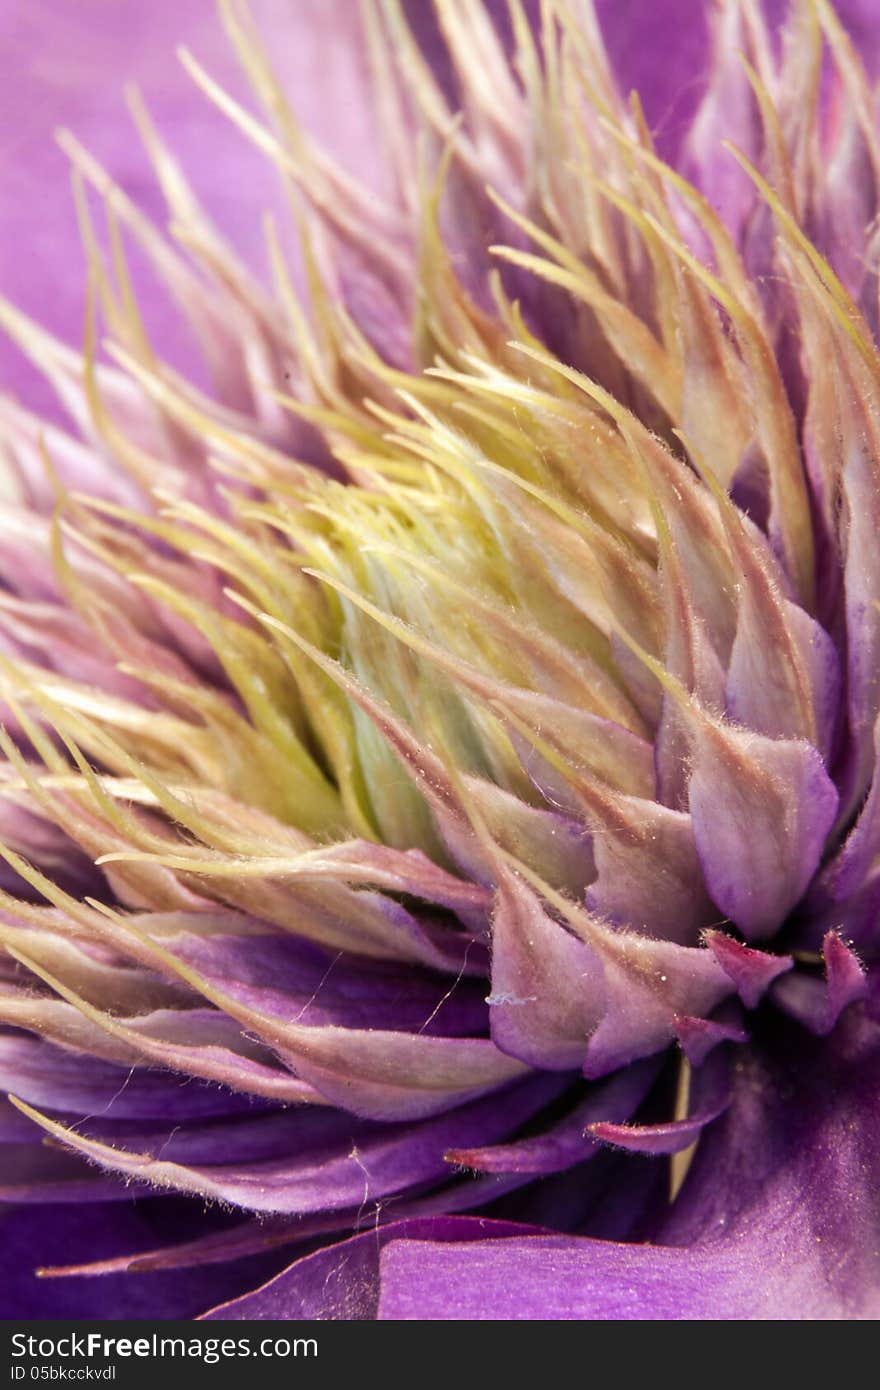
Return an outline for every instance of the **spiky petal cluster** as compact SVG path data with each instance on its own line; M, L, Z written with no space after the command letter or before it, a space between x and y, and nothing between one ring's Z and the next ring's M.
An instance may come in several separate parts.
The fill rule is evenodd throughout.
M782 37L768 33L757 5L731 0L720 8L714 73L677 169L658 158L638 103L619 96L589 4L547 6L539 38L516 2L505 47L481 4L437 0L464 117L459 122L393 0L363 10L398 188L396 203L378 207L297 128L242 4L224 0L221 14L270 122L263 126L186 57L194 79L276 164L292 195L309 298L304 308L273 223L267 222L271 293L239 267L140 106L135 107L180 243L173 248L70 137L91 286L85 353L71 353L6 304L3 325L49 376L78 428L77 439L2 403L7 472L0 526L3 740L0 1067L5 1089L2 1195L20 1203L128 1201L132 1184L212 1198L246 1215L137 1259L139 1269L225 1261L373 1221L492 1207L573 1231L621 1236L661 1220L667 1196L602 1147L673 1156L737 1120L764 1053L750 1038L789 1039L783 1015L820 1038L868 1021L877 935L880 458L874 226L880 170L871 94L851 45L825 0L793 5ZM164 364L146 334L125 262L126 237L150 258L197 334L215 383L209 396ZM874 1307L876 1281L852 1292L838 1271L832 1296L857 1313ZM106 203L104 250L88 187ZM125 1256L85 1265L92 1273L130 1266ZM105 362L95 346L98 309L107 333Z

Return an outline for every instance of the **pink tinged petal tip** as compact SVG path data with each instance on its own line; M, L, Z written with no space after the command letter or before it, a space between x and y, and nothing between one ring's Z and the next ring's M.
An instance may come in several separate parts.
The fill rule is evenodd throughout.
M848 1006L865 997L868 987L868 979L865 968L849 945L836 932L828 931L823 941L822 948L825 976L824 981L800 971L787 976L774 985L772 993L775 1003L817 1035L826 1036L834 1029L842 1013Z
M789 956L778 956L746 946L720 931L708 931L704 937L706 944L722 969L732 982L747 1008L754 1009L776 977L794 968L794 959Z
M676 1038L687 1060L694 1066L700 1066L712 1050L723 1042L744 1043L748 1041L749 1035L745 1028L737 1024L692 1016L679 1016L676 1020Z
M726 1059L716 1054L707 1065L694 1071L691 1079L688 1112L686 1116L665 1122L644 1124L600 1121L589 1124L586 1133L602 1143L632 1152L655 1155L680 1153L691 1146L699 1137L703 1129L724 1113L731 1101L731 1089Z

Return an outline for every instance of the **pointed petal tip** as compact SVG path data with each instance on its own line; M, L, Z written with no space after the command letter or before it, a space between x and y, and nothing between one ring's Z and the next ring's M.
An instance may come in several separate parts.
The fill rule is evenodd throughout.
M727 934L717 930L709 930L704 933L704 944L709 948L720 966L733 982L747 1009L755 1008L770 985L777 977L792 969L794 962L790 956L777 956L761 950L746 946Z
M735 1023L717 1021L695 1016L678 1016L675 1021L677 1041L686 1058L692 1065L699 1066L716 1046L725 1041L744 1043L748 1041L749 1035L745 1028Z
M864 968L853 950L836 931L831 930L826 933L822 945L822 955L825 967L825 980L799 972L779 981L773 988L773 1001L787 1013L819 1036L826 1036L832 1032L845 1009L865 996L868 988L868 978Z

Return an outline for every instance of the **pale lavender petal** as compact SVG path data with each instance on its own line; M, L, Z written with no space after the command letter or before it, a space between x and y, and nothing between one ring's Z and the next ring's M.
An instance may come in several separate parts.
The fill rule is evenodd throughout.
M598 878L588 889L585 902L598 913L622 924L636 922L652 935L688 946L696 944L700 930L716 917L700 869L694 823L689 815L646 800L640 805L633 797L628 808L634 824L621 834L618 825L608 831L599 823L594 826L593 850Z
M492 992L490 996L492 1037L498 1047L532 1065L564 1070L582 1067L588 1038L600 1019L604 1003L604 974L600 960L590 947L550 917L534 894L512 875L506 875L498 889L498 904L493 921Z
M803 740L771 739L743 730L708 726L697 735L693 773L689 785L689 800L698 852L711 897L751 941L772 935L806 889L818 865L838 807L838 796L818 752Z
M98 1116L112 1113L114 1120L159 1118L196 1120L259 1106L253 1097L242 1096L192 1078L146 1069L128 1069L58 1047L43 1040L23 1033L0 1035L0 1089L11 1091L34 1106L60 1112Z
M581 1065L588 1077L602 1076L627 1063L665 1048L676 1035L678 1016L708 1012L733 990L732 981L710 952L615 929L600 918L581 914L571 929L555 922L533 891L509 873L501 879L494 931L491 1007L493 1039L502 1050L533 1064L560 1069Z

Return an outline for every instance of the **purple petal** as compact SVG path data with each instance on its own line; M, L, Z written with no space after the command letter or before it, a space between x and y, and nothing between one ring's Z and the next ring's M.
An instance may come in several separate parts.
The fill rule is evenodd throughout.
M724 220L738 245L742 241L745 223L755 204L754 189L741 168L722 146L723 139L730 139L751 159L756 160L762 151L763 139L760 112L742 61L743 52L754 65L758 60L745 5L735 1L714 9L711 19L712 60L709 85L689 131L686 146L686 170Z
M137 83L160 129L170 135L200 199L247 260L262 267L265 262L260 216L266 206L283 210L272 169L208 102L181 68L174 51L181 42L235 95L243 95L245 84L213 5L203 0L183 8L162 3L144 7L138 0L102 0L87 12L42 0L15 0L5 9L0 57L4 78L0 110L4 133L0 148L5 194L0 215L0 282L25 310L69 342L82 339L84 267L70 190L67 160L53 141L57 126L70 127L147 214L164 224L165 207L133 123L124 116L125 83ZM294 10L276 0L257 0L252 10L303 125L364 180L387 190L371 99L356 6L330 9L319 0L300 0ZM148 329L178 365L191 366L193 357L168 298L154 293L145 295ZM44 386L26 375L4 344L0 370L5 384L15 381L35 406L52 408Z
M771 1051L753 1052L734 1074L734 1100L726 1115L704 1137L678 1202L657 1232L664 1245L620 1244L536 1234L504 1240L442 1245L389 1228L380 1263L380 1317L391 1319L876 1319L880 1311L880 1144L880 1024L876 999L849 1014L831 1039L805 1045L803 1033L780 1032Z
M808 914L821 920L827 915L830 919L828 925L843 925L854 939L860 940L863 928L874 929L875 915L871 910L865 915L859 906L867 888L869 896L872 876L880 847L880 778L874 776L871 781L867 797L854 824L837 853L824 867L810 891L805 906ZM873 752L876 767L880 751L880 719L874 727Z
M686 126L697 106L708 76L709 48L706 7L702 0L667 0L662 4L651 4L644 0L598 0L596 8L611 61L624 95L634 88L640 94L649 124L665 157L675 154Z
M146 1249L196 1230L224 1224L217 1213L207 1216L202 1205L155 1199L112 1207L46 1204L41 1208L7 1212L0 1216L0 1282L3 1288L5 1318L170 1319L194 1317L210 1301L230 1297L270 1276L279 1263L279 1255L245 1260L236 1265L208 1269L180 1270L138 1277L122 1274L94 1280L39 1278L35 1271L46 1266L80 1263L126 1250Z
M300 1214L344 1209L385 1198L392 1193L443 1177L446 1172L446 1152L506 1137L556 1096L563 1085L557 1077L539 1076L501 1093L414 1126L368 1126L341 1112L274 1113L251 1120L130 1134L124 1140L131 1148L90 1136L89 1127L69 1128L29 1108L24 1111L54 1138L99 1165L138 1181L209 1197L254 1211Z
M528 1229L515 1223L490 1221L482 1218L439 1218L406 1220L398 1226L368 1232L341 1244L317 1252L296 1263L261 1288L231 1302L223 1304L202 1315L207 1320L269 1320L279 1318L369 1320L376 1316L379 1290L378 1276L379 1254L391 1231L427 1238L433 1242L474 1240L489 1234L500 1240Z
M389 1320L534 1320L717 1319L721 1292L711 1263L695 1261L689 1253L536 1234L502 1241L480 1240L476 1229L472 1243L441 1245L428 1240L398 1239L387 1244L381 1255L379 1318Z
M853 42L871 80L875 82L880 74L880 30L878 30L876 5L874 0L835 0L835 10Z
M247 920L228 914L228 932L208 936L185 929L193 924L181 913L179 934L169 938L169 947L182 960L235 993L238 999L280 1020L311 1025L337 1024L352 1028L378 1027L424 1034L470 1035L483 1033L486 1026L483 983L461 980L455 983L443 977L338 953L332 955L292 935L247 929ZM359 902L387 913L393 919L397 904L367 892L351 899L353 908ZM313 905L304 903L303 912Z

